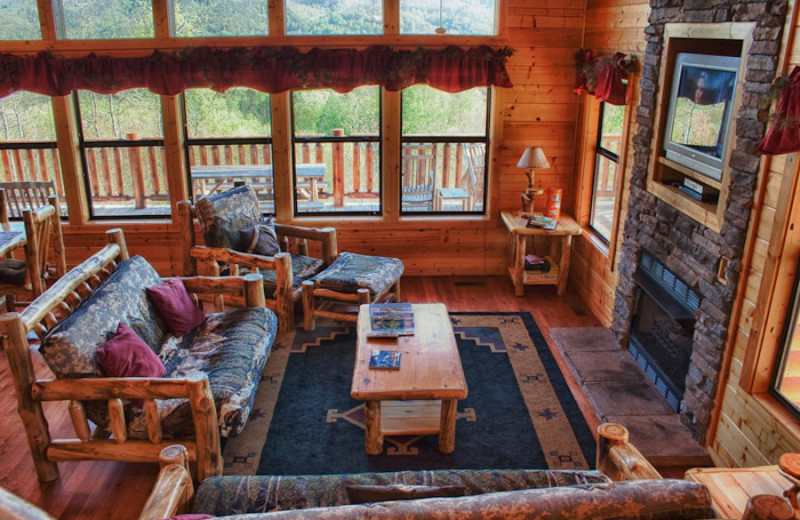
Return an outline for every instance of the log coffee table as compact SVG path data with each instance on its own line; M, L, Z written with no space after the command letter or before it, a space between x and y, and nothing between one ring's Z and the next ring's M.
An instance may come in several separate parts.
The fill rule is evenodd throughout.
M448 453L454 452L457 400L467 398L468 390L447 308L442 304L413 304L415 331L414 336L401 336L396 339L378 339L366 337L370 327L369 305L361 305L358 313L356 358L351 393L354 399L365 401L366 452L371 455L381 454L383 447L383 435L439 434L438 444L439 452ZM368 368L371 350L401 351L400 370Z

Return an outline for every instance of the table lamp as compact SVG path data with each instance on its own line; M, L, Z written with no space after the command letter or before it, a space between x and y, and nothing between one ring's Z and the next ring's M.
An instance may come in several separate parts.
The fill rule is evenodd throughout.
M528 185L521 196L522 206L521 213L534 213L534 197L543 193L542 189L534 187L535 168L550 168L550 165L540 146L534 146L532 147L527 147L524 152L517 165L518 168L523 168L528 179Z

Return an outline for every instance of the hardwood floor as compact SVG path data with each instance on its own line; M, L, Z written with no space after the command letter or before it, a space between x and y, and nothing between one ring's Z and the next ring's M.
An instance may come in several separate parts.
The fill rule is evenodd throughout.
M0 351L0 485L46 510L60 520L83 519L133 520L137 518L158 471L156 465L108 462L60 462L59 467L61 476L57 481L40 485L36 477L21 421L16 412L17 404L5 354ZM577 295L569 291L562 297L558 297L554 286L527 286L523 297L515 297L508 276L486 277L405 277L402 282L403 299L410 302L443 302L453 312L484 311L530 311L548 342L550 327L590 326L599 324ZM45 412L51 424L65 437L72 435L65 403L46 403ZM588 402L580 395L575 395L593 432L598 422ZM571 388L577 386L554 348L550 345ZM37 358L36 369L38 377L53 377L42 361Z

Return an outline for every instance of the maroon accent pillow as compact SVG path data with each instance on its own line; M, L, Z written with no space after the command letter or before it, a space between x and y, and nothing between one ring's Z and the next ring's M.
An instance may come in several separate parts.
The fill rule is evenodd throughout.
M120 322L116 333L100 348L96 352L98 362L106 375L113 377L162 377L166 374L166 370L160 359L140 337L124 323Z
M192 300L181 279L174 278L161 285L147 288L147 292L169 331L176 337L182 336L202 324L205 319L203 311L196 306Z

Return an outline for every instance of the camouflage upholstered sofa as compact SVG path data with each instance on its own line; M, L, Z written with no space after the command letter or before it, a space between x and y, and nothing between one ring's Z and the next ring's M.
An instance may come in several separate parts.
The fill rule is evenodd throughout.
M155 487L139 520L158 520L187 512L230 520L283 519L481 519L486 518L572 520L667 520L715 518L708 490L701 485L683 480L661 478L658 473L627 440L627 431L619 425L602 425L598 445L598 466L607 471L531 470L445 470L329 475L279 476L228 476L211 478L201 483L191 500L192 480L182 465L182 446L172 446L162 453L162 462L172 461L163 467ZM403 498L385 499L387 489L390 494L399 490ZM611 476L629 481L613 481Z
M129 461L158 461L161 450L175 441L188 446L200 478L221 474L220 436L234 436L242 430L248 418L256 390L277 330L277 315L265 307L261 275L222 278L194 277L166 283L142 256L129 257L121 229L110 231L110 244L72 270L20 313L0 315L0 332L10 339L5 343L18 394L20 414L27 431L40 480L52 480L58 476L55 460L102 459ZM69 410L78 439L53 441L40 402L48 400L69 401ZM143 363L141 356L164 377L158 377L135 368L121 374L108 372L99 351L118 337L123 324L134 333L115 355L129 366ZM180 286L179 310L195 318L177 330L171 315L153 299L152 291L171 287ZM41 337L39 352L58 379L34 379L28 333L35 332ZM215 302L216 312L204 314L197 294L205 294ZM246 303L244 307L230 308L225 297Z

